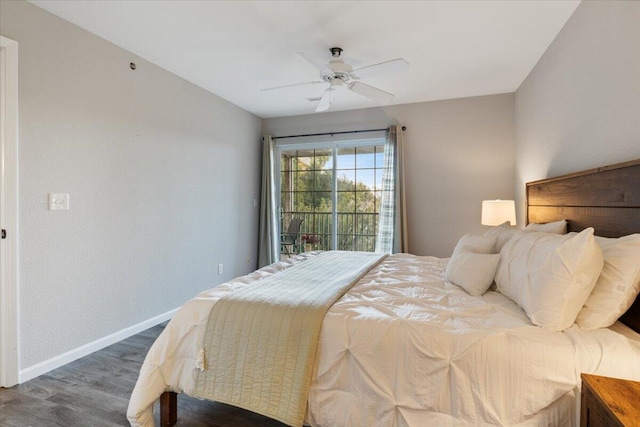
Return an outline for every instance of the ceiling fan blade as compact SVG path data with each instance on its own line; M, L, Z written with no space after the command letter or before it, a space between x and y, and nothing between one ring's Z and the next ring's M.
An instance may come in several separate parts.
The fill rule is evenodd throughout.
M348 86L350 90L360 95L382 104L386 104L392 101L394 97L394 95L369 85L359 82L353 82Z
M297 52L297 53L321 71L324 76L324 74L328 75L333 76L333 71L321 60L311 55L309 55L303 52Z
M300 86L317 84L321 83L326 84L326 82L322 81L310 81L312 82L308 82L293 84L281 86L266 88L261 89L261 91L268 91L281 89Z
M332 90L333 89L329 88L325 90L315 111L317 112L321 112L326 111L330 108L331 104L331 94Z
M409 68L409 63L401 58L396 59L356 69L352 72L355 78L363 79L408 70Z

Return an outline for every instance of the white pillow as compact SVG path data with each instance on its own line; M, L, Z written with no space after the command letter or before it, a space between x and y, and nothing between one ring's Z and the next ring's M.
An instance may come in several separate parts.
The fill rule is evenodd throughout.
M531 223L526 226L525 230L541 232L561 234L567 234L567 220L561 220L559 221L541 224L539 223Z
M572 326L580 310L591 293L603 267L603 254L593 235L593 228L588 228L577 234L562 235L551 233L534 232L523 230L505 245L501 254L501 260L495 278L498 290L522 307L533 324L554 330L560 331Z
M510 226L510 222L507 221L497 226L493 227L483 234L483 236L488 237L497 236L496 248L496 252L500 252L506 243L514 236L518 229Z
M640 234L633 234L615 239L596 236L596 242L602 247L604 255L604 267L591 294L578 315L576 322L582 329L597 329L611 326L633 303L640 289Z
M496 246L497 236L483 236L467 233L459 240L453 252L452 257L453 259L465 246L468 251L483 254L492 254L496 253Z
M484 254L472 252L465 246L449 261L445 275L446 279L466 290L470 295L477 296L484 294L493 282L500 258L500 254Z

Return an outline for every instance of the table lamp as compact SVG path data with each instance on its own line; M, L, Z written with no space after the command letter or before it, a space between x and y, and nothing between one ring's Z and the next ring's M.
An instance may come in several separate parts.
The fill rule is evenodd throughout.
M516 226L516 219L515 204L514 200L502 200L499 199L495 200L483 200L482 203L481 225L495 226L499 225L509 220L511 226Z

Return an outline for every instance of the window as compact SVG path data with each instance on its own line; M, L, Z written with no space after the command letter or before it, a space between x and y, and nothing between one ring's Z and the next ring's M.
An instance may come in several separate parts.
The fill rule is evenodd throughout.
M298 253L313 250L375 251L380 205L382 197L382 175L384 163L384 139L378 139L347 142L288 145L279 146L277 151L279 159L280 230L285 234L293 217L302 219L302 224L295 236L289 236L288 241L294 241L293 250Z

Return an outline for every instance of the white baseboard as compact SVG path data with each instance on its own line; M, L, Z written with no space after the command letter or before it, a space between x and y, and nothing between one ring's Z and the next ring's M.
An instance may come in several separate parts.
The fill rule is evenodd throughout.
M179 308L177 308L104 337L37 364L19 371L19 383L23 383L29 380L53 370L108 346L132 336L172 318Z

